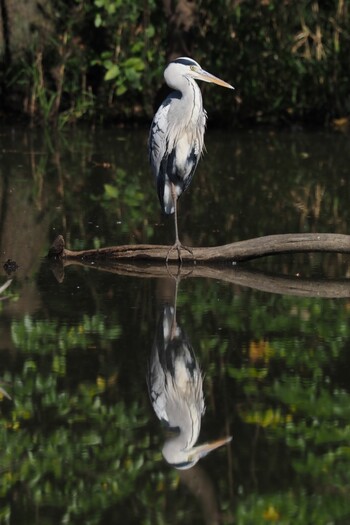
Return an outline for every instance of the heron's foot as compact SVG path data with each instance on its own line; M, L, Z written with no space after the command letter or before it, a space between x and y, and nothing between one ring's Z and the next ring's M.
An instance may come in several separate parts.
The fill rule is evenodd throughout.
M189 252L192 256L193 258L193 250L189 247L182 245L180 241L176 241L173 246L171 246L167 254L166 261L167 264L168 262L170 253L174 250L176 249L178 253L178 260L180 264L182 264L182 260L181 251L182 250Z

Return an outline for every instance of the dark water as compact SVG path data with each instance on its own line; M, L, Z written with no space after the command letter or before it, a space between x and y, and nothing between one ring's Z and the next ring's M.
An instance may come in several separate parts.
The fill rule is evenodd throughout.
M75 130L58 136L9 128L1 130L0 173L1 277L0 314L0 384L11 399L0 393L0 523L17 524L217 523L350 524L350 320L349 255L305 254L265 257L254 262L206 269L173 269L129 267L107 268L50 264L44 257L57 234L63 234L68 248L76 250L128 243L173 243L173 220L161 217L146 155L147 130ZM330 133L207 132L207 151L189 191L180 199L180 236L187 245L216 245L270 234L310 232L347 233L349 220L349 136ZM171 378L187 367L194 382L202 374L202 388L197 387L197 402L187 393L187 409L178 398L172 411L191 421L191 434L199 433L197 445L232 435L232 441L207 455L189 469L177 470L163 458L164 443L174 438L158 418L148 395L151 389L160 403L160 386L151 383L157 355ZM1 266L10 258L19 268L9 276ZM170 452L183 462L181 447L175 445ZM175 305L176 297L176 326L169 305ZM205 397L206 413L202 413L201 394ZM169 325L176 337L169 343Z

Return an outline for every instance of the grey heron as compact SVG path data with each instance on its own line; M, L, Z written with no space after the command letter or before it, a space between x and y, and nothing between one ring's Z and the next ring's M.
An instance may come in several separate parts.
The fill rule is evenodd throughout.
M204 146L204 137L207 115L203 105L201 91L196 80L212 83L231 89L235 89L231 85L202 69L200 65L192 59L187 57L181 57L169 63L164 72L164 77L167 84L173 90L160 106L155 115L151 125L148 144L150 162L153 174L156 180L158 196L163 212L169 215L174 213L175 227L175 244L169 249L168 256L173 249L177 248L179 260L181 260L181 248L191 252L189 248L184 247L179 240L177 216L177 201L180 196L188 187L192 179Z
M151 357L148 376L148 388L153 408L158 418L166 424L172 434L165 442L162 451L163 456L168 463L178 469L187 469L193 466L203 457L213 450L229 442L232 437L228 437L196 446L201 426L201 419L205 411L202 374L191 345L185 333L176 323L176 309L171 306L165 305L159 320Z

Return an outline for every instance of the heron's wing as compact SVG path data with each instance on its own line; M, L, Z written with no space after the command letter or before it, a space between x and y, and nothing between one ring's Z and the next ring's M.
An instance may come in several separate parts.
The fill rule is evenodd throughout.
M158 196L164 213L170 214L174 212L174 205L173 198L170 188L170 183L174 184L178 198L187 188L191 181L203 149L204 134L206 119L206 112L202 110L196 122L191 122L191 112L189 115L179 92L175 91L168 96L157 111L152 123L149 136L149 157L152 170L157 182Z
M173 94L171 94L163 102L156 113L152 122L150 131L148 144L149 150L149 158L153 174L156 180L158 197L162 208L165 213L170 214L174 212L174 208L170 188L170 182L167 176L167 168L170 149L169 138L170 128L169 115L171 104L173 100Z
M174 317L174 308L170 306L165 305L158 321L157 329L150 359L147 380L149 393L153 408L156 414L159 419L168 423L168 419L166 407L167 403L167 394L166 387L167 379L166 350L171 336L172 324Z
M157 179L158 177L161 163L164 157L168 155L167 148L167 136L169 127L168 122L168 115L172 98L169 95L160 106L153 119L150 130L148 142L149 154L149 158L153 174Z
M155 342L152 350L151 359L149 365L147 378L147 382L150 399L154 410L159 420L167 421L166 407L165 386L165 377L163 369L159 360L159 356L158 349Z

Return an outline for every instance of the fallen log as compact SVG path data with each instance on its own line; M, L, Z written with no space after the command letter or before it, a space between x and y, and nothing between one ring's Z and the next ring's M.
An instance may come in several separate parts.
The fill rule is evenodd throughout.
M186 265L178 269L174 269L174 277L183 279L190 278L206 278L218 280L238 286L250 287L265 292L307 297L339 298L350 297L350 279L305 279L299 276L273 275L234 264L220 264L220 260L203 261L199 264ZM133 258L120 256L120 252L125 253L129 247L114 247L97 250L73 251L65 249L63 236L59 236L50 250L49 255L52 271L60 283L64 280L64 269L70 265L88 267L96 270L114 273L120 275L143 278L168 278L172 276L171 268L164 264L164 260L155 260L145 257ZM339 251L339 245L333 243L333 250L327 251ZM349 253L349 248L341 252ZM230 246L234 246L238 243L234 243ZM332 246L328 242L327 247ZM227 262L231 259L223 259ZM349 237L344 235L339 237Z
M306 252L325 252L350 253L350 236L342 234L317 233L306 233L304 234L281 234L255 238L215 247L192 247L192 253L185 250L181 250L182 262L186 264L193 263L241 262L270 255ZM125 245L77 251L66 249L63 237L59 235L55 240L48 253L49 258L59 258L91 261L110 260L161 261L165 262L168 258L168 263L178 263L178 255L177 250L172 250L169 254L169 246L159 245Z

